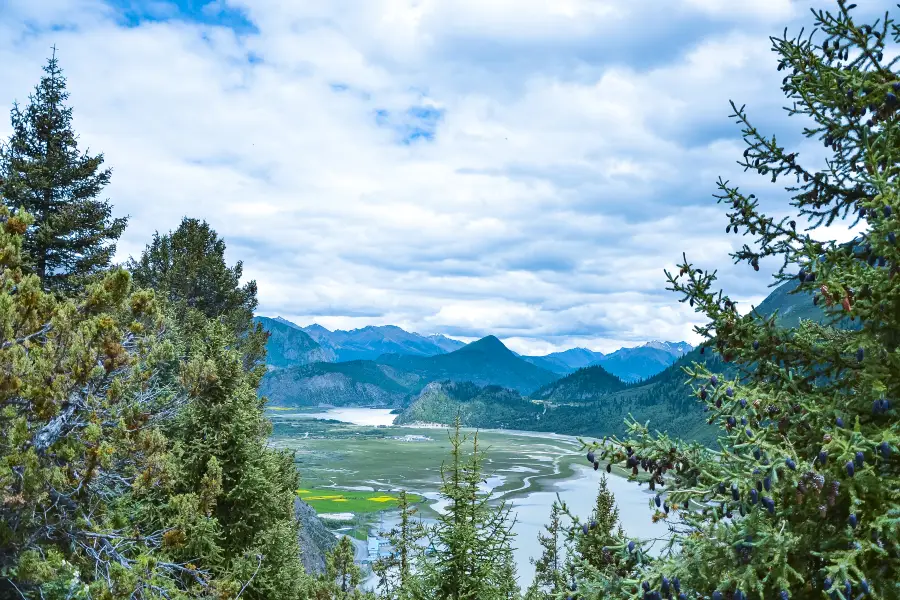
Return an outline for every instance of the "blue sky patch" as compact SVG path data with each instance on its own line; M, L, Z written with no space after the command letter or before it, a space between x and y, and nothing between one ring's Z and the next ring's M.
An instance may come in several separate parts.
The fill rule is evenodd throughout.
M406 145L412 144L418 140L433 141L435 137L438 124L443 118L445 111L432 106L414 106L409 108L403 113L393 113L385 109L375 110L375 120L377 125L395 130L399 137L399 143Z
M118 12L120 21L123 25L134 27L146 22L157 22L179 20L232 29L236 34L256 34L258 30L243 11L231 7L221 0L108 0L109 4Z

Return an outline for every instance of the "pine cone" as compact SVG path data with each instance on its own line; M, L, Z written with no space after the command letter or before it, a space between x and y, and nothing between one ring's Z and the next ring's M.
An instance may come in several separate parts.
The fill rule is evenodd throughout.
M825 483L825 479L823 475L816 473L811 478L813 486L819 491L821 491Z

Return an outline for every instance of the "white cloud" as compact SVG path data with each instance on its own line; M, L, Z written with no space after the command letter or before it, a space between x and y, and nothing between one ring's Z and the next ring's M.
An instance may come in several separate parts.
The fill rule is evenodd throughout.
M25 100L53 43L69 81L81 145L104 153L115 174L107 193L119 213L133 216L119 249L120 258L139 252L154 230L172 230L183 215L204 218L227 240L230 260L243 260L247 277L258 280L261 312L339 328L389 323L425 333L444 332L464 338L495 333L517 349L583 346L605 351L651 339L696 340L690 330L699 318L665 289L664 268L673 268L684 249L705 268L719 267L724 287L741 301L765 295L768 278L731 265L727 255L741 240L724 236L725 216L711 197L719 174L759 186L766 182L743 174L734 163L742 149L738 128L728 121L728 99L735 98L766 125L799 131L800 124L785 118L768 37L795 15L790 1L726 2L703 0L655 3L647 26L642 25L646 4L580 0L550 1L401 0L313 2L262 0L218 1L203 13L209 19L228 9L243 9L259 34L237 36L230 29L178 19L121 26L112 8L98 0L32 2L15 0L0 20L0 73L8 93L0 103ZM433 142L398 144L399 131L377 125L375 111L386 110L390 124L407 126L416 121L405 113L413 105L441 109Z
M686 4L716 17L726 17L745 16L776 23L783 22L797 15L798 10L797 3L790 0L686 0Z

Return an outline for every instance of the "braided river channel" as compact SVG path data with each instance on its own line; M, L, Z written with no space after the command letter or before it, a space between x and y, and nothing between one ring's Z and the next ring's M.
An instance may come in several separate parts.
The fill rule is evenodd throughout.
M305 497L335 534L352 536L357 548L357 560L365 564L372 558L369 547L397 522L397 512L385 498L403 489L419 498L416 516L431 524L445 505L439 494L441 464L449 460L449 427L432 425L393 426L395 415L388 409L360 408L335 408L311 410L277 409L269 412L274 427L271 445L294 450L302 480L301 499ZM553 434L506 430L482 430L478 432L479 449L485 451L483 492L490 490L496 499L511 506L510 516L515 518L513 543L519 584L523 589L529 585L535 572L530 560L540 556L538 537L548 520L552 503L558 497L579 518L589 521L602 475L606 477L608 486L615 496L621 525L629 536L658 540L650 552L662 550L669 532L666 521L652 523L651 494L647 488L626 480L618 469L607 475L603 469L595 471L587 462L576 437ZM475 431L466 429L466 449L471 450ZM364 587L374 587L375 578L369 575Z

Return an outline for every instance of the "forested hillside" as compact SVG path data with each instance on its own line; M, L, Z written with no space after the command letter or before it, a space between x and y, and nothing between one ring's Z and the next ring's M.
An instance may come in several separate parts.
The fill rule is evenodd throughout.
M627 387L623 381L606 371L602 366L597 365L579 369L573 373L533 391L530 396L534 398L558 404L590 402Z
M356 360L347 362L319 363L291 367L268 372L261 381L259 393L276 406L345 406L398 407L404 404L409 395L417 391L428 382L419 375L371 361Z
M468 420L467 409L476 408L481 412L475 420L483 427L527 428L564 434L599 436L625 433L625 418L631 415L639 422L650 421L651 427L679 437L709 443L714 441L717 430L714 426L707 424L703 406L685 383L688 377L683 370L698 363L710 371L726 377L736 376L738 370L733 364L725 363L719 354L710 349L703 352L698 347L684 355L668 368L644 381L628 385L609 373L600 365L583 368L536 390L527 395L530 399L546 401L549 409L537 420L532 402L506 403L501 417L491 421L490 414L483 411L484 404L468 404L449 399L453 406L460 409L464 423ZM818 322L828 321L825 313L814 306L810 293L790 294L796 285L790 281L777 287L757 309L764 317L779 312L779 324L791 325L794 319L808 318ZM420 404L416 401L403 415L404 422L420 421L451 423L456 414L439 406L439 395L432 395ZM518 409L522 414L517 417L509 413ZM852 325L848 318L841 325Z
M708 369L728 376L734 372L710 351L701 354L696 349L678 360L675 364L646 382L629 386L596 366L582 369L526 397L512 390L495 387L481 387L470 384L433 383L426 387L422 392L398 418L398 423L453 423L458 411L462 424L473 427L518 429L600 437L606 435L620 435L626 432L625 421L630 414L640 422L650 420L653 428L687 439L710 443L714 440L715 428L706 424L702 405L685 382L687 378L683 369L699 362Z
M430 381L450 380L471 382L480 385L494 385L511 388L525 393L556 379L558 375L534 365L518 357L507 348L495 336L488 336L451 353L428 357L418 357L392 354L383 356L379 359L380 363L390 365L411 373L415 373Z
M497 386L480 387L469 382L454 382L447 381L429 383L408 408L397 417L395 424L422 423L437 423L452 424L459 414L461 424L466 427L487 428L499 428L525 430L537 430L544 408L543 404L531 401L515 391Z
M625 420L630 415L639 422L649 421L652 428L680 438L710 443L715 439L716 429L706 424L702 405L686 383L687 377L683 368L693 368L695 363L699 363L711 371L730 376L734 371L710 350L701 354L698 348L688 353L664 371L644 382L615 390L592 401L589 405L576 410L551 410L544 424L547 430L576 435L602 436L607 435L621 435L626 431Z

